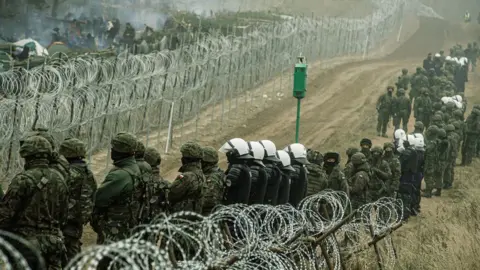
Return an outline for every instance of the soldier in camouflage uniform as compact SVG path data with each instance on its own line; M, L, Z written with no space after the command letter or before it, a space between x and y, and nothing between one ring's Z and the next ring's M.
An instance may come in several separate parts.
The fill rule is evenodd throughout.
M170 206L169 205L168 195L169 193L169 183L160 175L161 155L156 149L152 147L148 147L145 151L144 159L150 166L152 170L152 177L154 184L150 200L151 220L153 220L160 214L168 212Z
M352 176L348 181L350 184L350 199L353 210L357 209L366 203L367 203L367 193L371 176L371 170L366 158L364 154L360 153L356 153L352 156L351 161L353 165L353 172Z
M371 149L372 157L371 163L371 167L373 174L371 178L369 183L368 198L370 202L375 201L388 194L388 191L385 183L391 179L392 175L389 164L382 159L383 151L381 147L376 146Z
M351 147L346 150L347 160L346 165L345 163L344 173L345 177L347 180L348 181L352 175L353 171L353 165L351 162L351 158L355 153L359 152L359 149L354 147ZM349 184L350 186L350 183Z
M400 88L397 92L397 96L394 103L393 110L393 119L395 130L400 128L400 124L402 124L402 129L406 132L407 132L408 126L408 122L410 117L411 111L411 103L410 99L406 97L404 88Z
M414 125L414 129L413 133L416 134L422 134L423 137L424 128L424 124L420 121L416 121Z
M367 138L363 138L360 142L360 152L364 154L364 155L367 159L368 162L372 161L371 160L371 154L372 142L371 140Z
M445 105L446 107L446 112L444 116L444 120L445 124L447 124L451 122L455 117L454 116L454 112L456 108L456 106L454 102L449 102Z
M423 87L428 87L429 85L428 77L425 75L425 71L421 67L417 67L416 72L413 76L411 80L411 90L409 94L410 99L413 103L413 99L415 99L421 94L420 92Z
M478 142L478 138L480 134L480 124L479 126L480 118L480 110L473 108L471 114L467 118L465 122L465 128L464 126L465 134L464 139L462 147L462 165L470 165L476 153L477 144Z
M426 187L421 197L431 198L432 194L432 191L435 187L435 173L438 161L438 144L437 139L438 127L432 125L427 129L426 134L426 146L424 160L425 164L424 165L424 178Z
M431 119L431 124L437 126L439 128L444 128L445 124L443 120L443 119L442 115L438 114L435 114Z
M385 191L386 196L395 197L399 187L399 183L401 174L401 168L399 159L395 156L394 151L395 146L392 142L388 142L384 144L383 150L384 148L384 153L382 157L382 160L388 163L392 175L385 183L386 189L386 193Z
M42 254L48 270L62 270L62 262L66 261L65 247L61 230L67 221L68 214L69 194L68 188L62 176L55 170L49 167L49 159L53 151L51 145L46 139L39 136L30 136L24 140L20 148L20 156L25 159L24 171L16 175L12 180L7 191L0 204L0 228L18 234L30 242Z
M398 89L403 88L401 89L408 90L409 88L410 80L411 80L409 75L408 74L408 69L404 68L403 70L402 68L402 74L399 78L398 76L398 80L396 84L397 88Z
M448 124L446 127L445 131L447 132L447 136L450 143L450 152L449 159L446 166L445 171L443 187L443 189L450 189L454 180L454 171L456 164L456 160L458 156L459 143L459 139L460 139L457 133L455 133L455 128L453 124Z
M26 137L31 136L40 136L45 138L51 144L52 148L52 154L49 161L49 165L54 169L58 171L63 177L67 183L69 189L72 184L72 181L70 177L69 164L67 160L61 155L56 151L56 146L54 137L48 132L48 129L41 128L37 128L27 134ZM21 139L20 144L23 143Z
M429 96L429 94L428 89L422 87L420 91L421 95L415 99L414 106L414 116L416 121L420 121L424 124L425 128L428 128L430 124L430 120L432 113L432 102Z
M204 198L203 202L202 215L209 215L216 206L221 204L223 199L226 186L226 180L224 171L218 167L218 155L216 149L209 147L204 147L203 150L202 166L202 170L205 176L206 181L203 190L204 193L203 198Z
M446 170L448 166L451 161L451 147L450 142L447 136L445 129L441 128L437 131L438 143L438 157L437 166L435 171L436 187L436 191L432 194L436 196L441 196L441 191L443 187L443 183Z
M145 153L146 149L144 144L138 139L136 146L135 153L135 160L140 170L141 176L141 184L144 191L142 195L142 199L140 207L140 211L138 219L141 224L145 224L150 222L152 217L151 201L156 183L153 178L153 174L151 166L145 160Z
M140 224L137 219L140 209L141 194L143 194L140 184L141 172L135 160L135 152L137 144L137 140L134 135L127 133L119 133L111 139L111 157L114 166L109 172L102 183L97 190L91 224L98 236L97 243L102 244L106 242L115 242L127 238L131 229Z
M339 153L335 152L325 152L323 163L324 163L323 168L328 176L327 180L327 188L337 191L344 191L348 196L349 192L349 188L347 180L340 166L340 157Z
M59 154L65 157L70 164L70 175L72 180L72 184L69 191L69 196L72 206L69 205L69 213L67 222L62 231L65 239L65 244L67 252L67 258L70 260L81 251L81 239L83 232L83 228L90 220L93 208L94 197L97 187L95 179L92 172L84 160L86 156L86 144L78 139L73 138L65 140L60 146Z
M202 170L201 163L203 156L203 150L201 146L194 142L187 142L181 146L180 151L182 155L181 162L182 160L182 165L179 170L180 173L173 182L170 187L169 199L174 212L179 211L192 211L201 214L203 206L203 198L204 194L203 189L206 181Z
M377 134L378 136L389 137L386 135L387 127L388 123L393 112L393 104L394 100L393 93L394 89L392 86L388 86L387 89L387 93L381 95L377 101L376 105L376 109L378 113L377 126Z
M307 196L319 193L321 191L327 188L327 177L326 173L322 167L323 159L323 155L319 152L314 150L308 149L307 152L307 158L310 164L306 164L307 171L308 175Z

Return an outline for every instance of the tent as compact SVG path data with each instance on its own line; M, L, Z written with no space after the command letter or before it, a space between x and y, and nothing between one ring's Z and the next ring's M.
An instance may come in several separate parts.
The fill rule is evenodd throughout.
M30 52L34 52L37 56L48 56L49 54L47 50L41 45L36 41L30 38L28 38L26 39L20 40L14 43L12 44L14 44L21 47L27 46L30 47ZM19 53L22 51L21 50L17 52Z
M71 51L69 47L62 42L53 42L47 47L48 53L50 56L54 56L55 54L59 55L68 53Z

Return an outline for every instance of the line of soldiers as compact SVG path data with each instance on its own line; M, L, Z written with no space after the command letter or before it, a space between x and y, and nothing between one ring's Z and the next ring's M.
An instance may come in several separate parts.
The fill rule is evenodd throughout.
M376 131L378 136L388 137L386 133L389 121L393 118L393 125L395 129L401 128L407 132L409 118L413 112L416 121L420 121L428 128L432 119L437 111L442 110L442 111L458 109L465 113L466 107L466 103L463 94L468 77L469 66L471 65L473 71L476 66L476 61L480 52L477 43L469 44L464 51L461 45L457 45L450 50L450 56L444 56L443 50L436 54L434 59L430 52L427 57L423 62L423 67L417 67L416 72L412 76L408 75L408 69L402 69L402 73L396 84L397 92L396 96L393 95L395 89L392 85L387 87L387 93L380 96L377 102L376 107L378 114ZM452 97L457 96L452 102L447 102L442 99L445 97ZM407 98L407 92L410 88L410 91ZM460 106L456 103L464 103Z

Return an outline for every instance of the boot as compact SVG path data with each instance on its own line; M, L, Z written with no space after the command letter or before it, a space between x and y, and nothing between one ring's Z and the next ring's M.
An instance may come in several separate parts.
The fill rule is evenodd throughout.
M382 137L387 138L389 137L384 133L383 132Z
M377 136L380 137L381 136L381 132L377 132Z
M451 189L452 188L452 184L444 184L443 189Z
M435 196L436 196L440 197L441 195L441 190L443 189L437 188L433 194Z
M430 198L432 197L432 193L431 190L424 190L421 196L425 198Z

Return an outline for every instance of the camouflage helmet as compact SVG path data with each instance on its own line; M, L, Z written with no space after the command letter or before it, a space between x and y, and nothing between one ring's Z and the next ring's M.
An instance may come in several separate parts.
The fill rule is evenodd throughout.
M436 115L432 116L431 121L443 121L442 116L438 114L434 114Z
M452 124L448 124L447 126L446 124L445 130L446 132L450 132L455 131L455 126Z
M397 94L402 95L406 94L405 93L405 89L401 88L400 87L397 91Z
M372 148L371 149L372 154L378 153L381 154L383 153L383 149L382 148L378 146L375 146Z
M202 159L203 157L203 152L202 148L198 143L189 141L190 142L187 142L180 147L180 152L182 153L182 157L197 159Z
M395 148L394 144L391 142L386 142L383 147L384 151L389 152L394 150Z
M114 151L121 153L134 153L136 149L137 145L137 139L134 135L129 133L121 132L114 136L111 141L111 146Z
M32 156L39 154L42 154L51 155L53 150L51 145L49 141L43 137L41 136L35 135L37 136L31 136L25 139L22 144L19 152L21 157L24 158Z
M407 74L408 73L408 69L404 68L402 70L402 74Z
M446 129L441 128L437 130L437 134L439 138L443 138L447 136L447 134L445 130Z
M476 115L480 115L480 110L476 108L473 108L471 112L471 114Z
M44 138L51 144L52 148L52 150L55 149L55 145L56 146L54 137L48 132L48 129L44 128L36 128L26 133L23 139L20 140L20 145L22 145L26 138L33 136L40 136Z
M203 151L203 156L202 160L205 162L212 163L218 163L219 159L218 154L216 149L212 147L205 147L201 150Z
M428 89L426 88L421 88L420 92L422 93L420 94L428 95L429 93Z
M446 109L451 110L455 109L456 105L454 102L448 102L446 105Z
M414 129L415 128L422 130L424 129L424 125L423 122L419 121L416 121L414 125Z
M475 104L475 106L474 104L472 108L475 109L480 109L480 104Z
M135 151L135 155L138 156L144 156L145 154L146 148L144 144L139 139L136 143Z
M145 161L151 166L154 167L160 165L161 161L161 156L159 152L154 148L153 147L150 147L146 148L144 156Z
M351 158L351 161L353 165L361 165L366 163L367 161L367 160L364 154L360 152L353 154Z
M354 154L359 152L359 149L355 147L351 147L346 150L346 154L350 159Z
M463 117L463 114L462 110L455 110L453 113L454 116L459 117Z
M462 122L460 121L455 121L451 124L455 127L455 130L460 130L462 126Z
M416 70L417 73L421 73L422 71L422 67L417 67Z
M61 144L59 150L59 154L64 156L66 158L82 158L86 156L86 144L82 141L78 139L74 138L66 138Z

